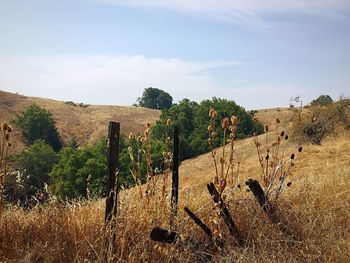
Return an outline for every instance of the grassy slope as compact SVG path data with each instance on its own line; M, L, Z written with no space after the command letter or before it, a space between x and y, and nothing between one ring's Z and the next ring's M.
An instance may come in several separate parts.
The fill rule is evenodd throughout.
M227 201L236 223L248 241L246 249L238 248L227 234L226 226L219 221L218 231L227 241L222 252L210 249L206 252L214 255L214 261L229 262L236 260L240 262L350 262L350 256L350 179L350 162L349 133L343 133L325 140L322 146L304 145L303 153L291 175L292 186L284 190L278 208L280 220L294 233L295 237L286 236L281 233L271 224L246 188L241 189L227 195ZM133 189L121 193L120 217L117 234L118 249L116 254L120 262L192 262L201 258L197 254L204 250L205 236L183 213L183 206L188 206L207 223L216 216L205 186L213 179L214 173L213 164L209 154L205 154L192 159L184 161L180 168L180 205L178 230L181 234L182 241L175 246L158 245L149 240L149 234L153 226L158 225L168 228L168 205L155 198L151 199L149 205L145 198L140 199ZM28 261L45 260L45 262L94 261L103 261L103 224L104 202L100 200L83 204L79 203L64 207L53 205L46 208L38 208L30 212L11 210L0 220L0 260L17 262L19 260ZM236 142L236 151L241 163L240 182L242 186L247 178L259 179L259 167L252 138ZM259 118L272 125L276 117L280 118L284 126L288 126L291 115L289 110L262 110ZM299 146L290 142L286 146L286 152L291 153ZM198 247L193 247L189 239L195 239L201 243Z
M122 131L127 134L131 132L143 132L145 122L154 123L159 117L160 111L138 107L126 106L108 106L92 105L85 108L66 104L61 101L39 98L23 96L6 92L0 91L0 121L13 119L15 115L34 103L48 110L52 113L64 142L68 142L73 135L76 135L80 144L84 145L95 142L103 136L107 135L108 122L111 120L120 122ZM15 152L25 147L24 141L19 132L15 128L14 132L13 143Z

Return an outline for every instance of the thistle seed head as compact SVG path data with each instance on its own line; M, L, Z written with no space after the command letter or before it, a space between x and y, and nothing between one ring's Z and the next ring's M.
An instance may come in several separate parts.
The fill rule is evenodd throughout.
M229 119L228 118L224 118L222 121L222 128L224 129L228 129L229 127Z

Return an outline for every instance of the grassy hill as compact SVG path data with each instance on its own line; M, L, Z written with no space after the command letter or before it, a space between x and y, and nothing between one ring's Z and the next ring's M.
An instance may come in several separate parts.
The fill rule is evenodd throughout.
M23 111L27 107L34 103L50 111L53 115L60 133L64 142L68 142L73 135L77 136L78 142L82 145L86 145L95 142L103 136L107 136L108 122L111 120L116 121L121 123L121 129L123 133L127 134L131 132L143 132L144 128L144 124L148 122L153 123L159 118L160 111L140 107L126 106L114 106L92 105L87 105L76 103L59 101L55 100L32 97L28 97L21 95L0 91L0 121L13 119L16 113ZM24 141L19 132L14 129L13 139L14 151L16 152L25 147Z
M271 223L245 185L247 178L259 179L261 173L253 138L237 141L235 145L235 156L240 162L240 173L234 189L226 188L226 202L237 226L247 241L245 248L238 247L228 232L227 228L219 217L205 185L213 180L215 172L211 154L205 154L182 162L180 169L180 183L179 214L177 222L177 230L182 236L175 245L158 244L150 240L149 235L154 225L169 229L169 195L163 199L160 195L163 176L156 179L156 195L150 198L140 197L137 188L121 191L116 236L117 248L113 262L205 262L203 255L212 255L215 262L350 262L350 256L350 150L349 146L350 134L346 132L339 132L323 141L322 145L303 144L304 150L298 158L288 179L293 184L285 189L277 205L278 218L291 234L282 233L277 226ZM17 262L102 262L104 258L104 200L96 200L72 203L63 206L53 201L45 207L38 207L29 212L14 208L10 208L0 221L0 261ZM268 136L269 143L273 140L277 117L281 120L279 129L288 131L292 112L287 109L272 109L258 111L258 117L261 121L270 125L271 130ZM183 210L184 206L188 207L225 240L225 245L221 248L209 246L206 236L188 217ZM287 156L295 152L299 145L287 140L284 150ZM95 121L102 116L95 112ZM266 135L260 135L259 140L264 141ZM90 107L78 110L84 112ZM215 149L220 154L222 148ZM169 189L170 181L168 177L167 184Z

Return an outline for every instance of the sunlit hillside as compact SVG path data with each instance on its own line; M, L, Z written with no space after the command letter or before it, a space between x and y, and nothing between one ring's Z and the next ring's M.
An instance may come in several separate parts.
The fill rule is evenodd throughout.
M289 230L289 234L281 232L276 225L272 224L245 185L249 178L260 179L261 172L253 139L249 138L235 142L235 156L240 162L239 176L233 188L228 187L226 191L226 202L234 220L247 242L245 247L237 247L222 220L218 219L216 210L206 188L206 184L212 181L215 173L213 161L210 153L183 161L180 167L180 207L177 222L177 232L181 235L176 244L167 245L151 241L149 236L154 225L169 229L169 194L166 200L162 200L159 193L149 199L140 196L137 189L123 190L120 194L120 203L116 234L117 250L114 257L109 259L114 262L206 262L209 255L216 262L350 262L350 256L350 150L349 145L350 133L340 132L325 139L321 145L304 144L302 152L298 155L291 173L286 181L291 182L290 187L286 186L277 204L277 212L280 222ZM73 203L63 206L53 202L43 207L38 207L30 211L24 211L17 208L9 209L0 222L0 261L17 262L101 262L105 260L104 247L104 199L94 201ZM279 126L271 129L267 139L269 143L275 138L275 128L280 132L284 130L288 133L292 113L289 109L259 110L259 119L273 126L277 117L281 119ZM183 211L184 206L188 207L207 224L216 229L217 233L225 242L222 248L210 244L204 234ZM286 156L297 152L299 145L288 140L283 145ZM260 135L258 140L265 142L265 135ZM220 154L222 147L215 150ZM160 176L158 184L163 180Z
M71 102L66 102L33 97L28 97L21 95L0 91L0 111L1 121L14 119L15 115L34 103L44 108L52 113L64 142L68 142L74 135L77 136L78 142L82 145L86 145L95 142L104 136L107 136L108 122L111 120L116 121L121 123L121 131L126 134L130 132L143 132L145 122L154 123L159 117L160 111L148 109L140 107L126 106L118 106L90 105ZM14 152L24 148L24 141L19 132L15 130L13 142Z

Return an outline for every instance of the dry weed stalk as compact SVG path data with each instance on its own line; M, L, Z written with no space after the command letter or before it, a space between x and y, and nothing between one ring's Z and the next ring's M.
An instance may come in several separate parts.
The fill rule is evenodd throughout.
M210 123L208 127L209 136L208 141L211 148L211 155L214 165L215 171L214 184L218 192L218 201L214 205L214 214L210 215L210 219L209 223L213 232L213 239L217 241L216 244L221 244L222 238L223 238L221 224L221 218L223 215L222 208L224 205L222 201L226 200L226 196L223 192L229 182L231 190L238 181L239 162L236 166L234 151L234 147L235 137L238 121L237 117L232 115L230 119L226 117L221 122L221 128L223 129L222 148L222 156L218 158L214 143L216 139L217 133L215 122L218 114L215 109L211 108L209 111ZM229 151L227 154L227 143L229 147ZM226 137L229 133L229 138ZM217 165L219 160L219 166Z
M225 190L228 181L232 188L237 180L238 182L239 163L236 165L234 155L234 147L235 137L238 120L236 116L232 116L230 120L227 117L222 120L221 125L222 130L223 128L222 151L222 155L219 159L220 166L218 167L217 153L214 148L214 144L217 134L215 124L215 120L217 117L217 111L211 108L209 111L209 115L211 119L208 127L209 137L208 142L211 149L211 155L213 160L215 171L214 183L218 189L220 194ZM226 148L228 143L229 145L229 154L227 158L227 152ZM229 131L229 138L227 138L227 134ZM237 166L236 173L235 172L235 166Z
M281 193L286 179L291 173L291 171L295 164L295 161L299 158L303 148L300 146L297 151L297 155L292 152L289 156L285 152L285 148L284 144L289 138L285 131L279 131L280 120L277 117L276 122L276 127L274 139L273 143L269 143L268 135L269 129L268 125L265 125L265 131L264 142L263 146L259 141L259 137L254 132L254 142L257 152L260 168L261 174L260 174L262 183L265 188L265 195L269 200L269 197L273 192L274 196L274 202L276 202ZM291 182L287 182L287 186L291 186ZM254 118L255 125L257 122L257 118Z
M2 138L0 138L0 215L1 217L4 205L4 197L5 177L6 176L8 169L8 162L7 158L11 147L10 139L10 135L12 131L11 125L10 127L7 122L3 122L0 128L0 133L1 131Z

